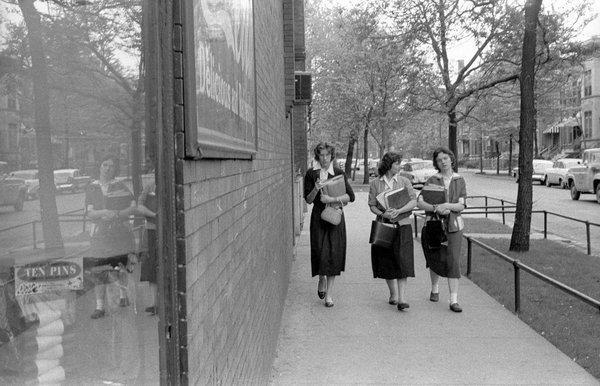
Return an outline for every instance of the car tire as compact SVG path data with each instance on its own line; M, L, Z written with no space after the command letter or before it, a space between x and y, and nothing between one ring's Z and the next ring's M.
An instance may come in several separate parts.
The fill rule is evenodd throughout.
M577 190L574 183L571 183L570 190L571 199L574 200L579 200L580 196L581 193Z
M23 210L24 202L25 200L23 195L19 195L19 196L16 203L15 202L14 207L15 211L19 212Z

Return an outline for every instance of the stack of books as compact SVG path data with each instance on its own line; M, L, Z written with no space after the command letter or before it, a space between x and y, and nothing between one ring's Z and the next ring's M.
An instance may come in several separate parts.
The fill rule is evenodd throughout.
M328 179L322 183L324 185L323 190L323 194L332 197L338 197L346 194L346 189L344 177L345 176L341 175L341 174L332 178Z
M438 205L446 202L446 194L444 186L434 185L427 185L422 188L421 192L421 196L425 202L431 205Z
M392 209L399 209L405 206L411 199L407 189L403 187L401 188L393 189L385 191L381 193L377 197L377 199L380 204L385 210ZM397 219L399 220L410 216L411 211L401 213Z

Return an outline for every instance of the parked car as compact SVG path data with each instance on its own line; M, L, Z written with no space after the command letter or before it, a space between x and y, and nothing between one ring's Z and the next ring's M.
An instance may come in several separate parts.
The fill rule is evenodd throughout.
M56 188L57 192L69 192L73 193L81 191L90 183L92 177L81 175L80 170L78 169L59 169L54 171L54 181Z
M553 166L553 162L548 160L535 159L532 161L533 165L532 182L537 180L540 184L544 184L545 180L546 170ZM517 179L514 181L519 182L519 171L518 167L512 169L513 176Z
M372 158L368 159L369 171L369 175L372 176L378 176L378 168L380 160L379 158L375 159L370 159Z
M24 180L24 182L27 188L27 199L34 199L38 197L39 193L39 183L38 170L34 169L30 169L28 170L19 170L11 172L10 175L11 177Z
M426 182L428 178L438 173L437 169L433 166L433 162L430 160L423 160L421 161L411 161L404 164L401 171L398 174L407 178L410 180L413 186L418 185L422 186Z
M568 169L577 166L581 161L580 159L572 158L564 158L554 162L553 167L546 169L546 174L544 180L546 186L549 187L556 185L560 186L562 188L568 188L568 185L566 176Z
M592 149L587 149L583 151L581 163L578 165L569 169L566 176L569 186L571 194L571 198L574 200L578 200L581 194L594 193L596 194L596 199L600 204L600 148L596 148Z
M5 175L0 178L0 206L13 206L16 211L22 211L24 202L26 200L27 192L27 187L24 180L19 178L15 178L10 176Z

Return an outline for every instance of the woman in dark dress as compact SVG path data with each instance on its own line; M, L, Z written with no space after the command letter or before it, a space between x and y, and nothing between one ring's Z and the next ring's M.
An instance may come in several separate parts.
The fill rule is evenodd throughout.
M409 307L405 292L408 277L414 277L414 257L412 231L410 213L415 207L417 202L415 193L410 182L407 178L398 175L402 158L400 154L388 151L383 157L378 169L379 177L371 181L370 186L368 204L372 212L377 216L377 220L386 223L396 224L396 234L392 248L386 248L371 244L371 259L374 278L381 278L386 280L390 294L388 303L394 305L401 311ZM395 209L385 209L381 202L377 201L377 196L387 190L406 188L410 199L403 207Z
M345 270L346 250L346 229L343 213L341 221L337 226L321 219L321 213L325 208L327 204L340 207L355 200L354 192L350 186L344 173L341 169L333 166L332 160L335 155L335 150L333 146L327 143L319 143L314 150L316 165L306 173L304 180L304 198L308 204L314 203L311 215L310 226L311 260L312 277L319 275L318 294L320 299L325 298L325 307L333 307L332 291L335 277ZM335 197L328 196L321 191L324 181L338 175L342 175L344 179L346 192L345 194Z
M119 162L118 157L108 156L101 160L99 179L90 183L86 191L85 201L87 217L93 221L95 226L92 235L90 248L84 261L87 270L91 271L91 278L95 285L94 289L96 300L96 307L91 316L92 319L97 319L105 316L106 284L117 281L119 285L119 306L124 307L129 306L129 301L126 291L126 268L130 268L130 264L135 261L135 242L133 234L128 223L130 215L135 213L136 205L133 195L126 185L114 179L119 169Z
M447 240L447 247L443 246L439 252L445 257L445 261L441 267L435 254L430 254L424 249L427 265L430 271L431 285L430 301L435 302L439 301L439 276L447 277L450 296L450 310L454 312L463 312L458 302L458 291L460 274L459 259L461 254L462 232L464 224L460 213L466 208L466 184L464 178L452 170L456 161L453 152L443 146L435 150L433 154L433 163L439 173L429 178L425 185L436 185L444 187L446 202L438 205L429 204L420 196L418 202L418 207L426 211L427 220L441 218L444 225L444 230Z

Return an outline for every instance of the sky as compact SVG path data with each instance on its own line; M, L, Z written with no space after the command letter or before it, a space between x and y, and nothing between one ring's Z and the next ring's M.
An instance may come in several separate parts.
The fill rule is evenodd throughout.
M588 39L595 35L600 35L600 0L588 0L592 5L593 12L596 13L596 18L583 28L577 37L577 40L583 41ZM463 43L455 45L451 47L450 56L450 60L469 59L474 52L474 47L472 43L464 42ZM543 7L552 7L558 10L575 2L579 2L582 0L543 0ZM325 4L347 7L365 3L365 0L319 0ZM524 0L515 0L517 3L524 4Z

